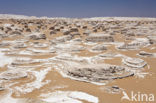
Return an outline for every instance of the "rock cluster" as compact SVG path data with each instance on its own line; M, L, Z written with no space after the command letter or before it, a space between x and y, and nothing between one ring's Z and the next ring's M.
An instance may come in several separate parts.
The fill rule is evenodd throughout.
M137 76L142 73L144 75L143 71L146 66L151 65L154 67L152 63L146 64L150 61L154 62L156 55L155 51L156 49L155 45L156 43L156 20L150 19L110 18L73 19L61 18L55 18L51 19L45 18L38 19L0 19L0 64L2 71L0 70L0 91L8 88L19 95L23 93L33 92L34 89L40 90L36 92L41 94L40 88L47 84L50 89L53 84L48 82L61 83L59 82L66 79L64 78L58 79L58 75L51 75L52 69L56 69L61 75L75 80L99 84L103 84L106 82L114 81L117 79L123 79L134 76ZM119 93L121 89L117 86L111 86L106 89L112 93ZM21 102L29 103L30 102L37 103L44 102L41 100L36 100L27 98ZM69 84L67 83L65 84L70 85L73 81L71 80ZM46 92L45 88L41 88ZM23 80L27 81L19 82ZM64 97L61 101L64 101ZM13 82L13 85L10 83Z
M150 43L148 39L146 38L137 38L137 39L127 44L124 44L118 47L118 49L132 50L141 48L149 45Z

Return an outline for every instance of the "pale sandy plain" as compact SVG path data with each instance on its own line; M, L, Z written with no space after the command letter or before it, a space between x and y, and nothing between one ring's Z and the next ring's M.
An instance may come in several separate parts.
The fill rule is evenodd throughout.
M134 103L138 102L125 99L122 98L125 92L130 96L131 91L138 93L146 93L147 95L152 94L156 95L156 18L126 18L122 17L92 18L72 19L68 18L50 18L42 17L42 18L22 16L12 15L0 15L0 89L0 103ZM143 101L140 102L151 102L145 101L145 97Z

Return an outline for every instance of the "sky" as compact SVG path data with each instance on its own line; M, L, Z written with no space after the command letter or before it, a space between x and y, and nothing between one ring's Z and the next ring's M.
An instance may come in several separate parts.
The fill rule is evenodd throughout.
M58 17L69 17L74 18L93 17L156 17L156 0L0 0L0 14L14 14L32 16L36 16L41 17L39 16Z

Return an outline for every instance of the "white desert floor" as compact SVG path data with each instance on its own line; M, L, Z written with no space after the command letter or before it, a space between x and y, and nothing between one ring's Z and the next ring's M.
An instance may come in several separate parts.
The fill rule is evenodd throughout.
M0 20L0 103L121 103L131 103L132 101L125 99L121 99L126 92L129 96L132 90L133 92L138 93L156 94L155 86L156 86L156 43L156 18L89 18L79 19L59 18L42 18L11 15L4 15L5 19L0 15L1 19Z

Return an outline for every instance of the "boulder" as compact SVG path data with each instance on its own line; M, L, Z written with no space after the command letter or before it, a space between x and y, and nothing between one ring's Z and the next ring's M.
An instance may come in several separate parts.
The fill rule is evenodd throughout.
M2 72L0 75L0 79L9 80L18 79L22 78L26 78L27 77L27 73L23 71L19 70L7 70L9 71Z
M12 47L17 48L26 48L28 46L24 43L17 43Z
M9 34L13 35L21 35L21 32L19 31L14 31Z
M28 28L27 27L26 32L31 32L31 30L32 29Z
M74 27L69 30L72 32L78 32L78 28Z
M61 43L71 40L73 37L70 35L64 35L66 36L62 36L58 37L51 41L52 44Z
M45 43L35 42L32 44L30 45L33 46L35 48L44 48L48 47L48 44Z
M95 51L100 52L107 50L106 46L102 44L101 46L101 44L96 46L95 46L91 48L91 51L94 51L97 52Z
M62 31L63 35L69 35L71 31L67 29L63 29Z
M87 36L93 31L90 30L85 30L83 34Z
M114 42L114 38L108 34L94 33L96 34L90 34L86 39L86 41L91 42Z
M87 29L89 27L86 26L82 26L82 29Z
M44 34L33 34L29 36L30 39L35 40L46 39L46 35Z
M118 54L113 52L108 52L104 53L97 55L101 58L113 58L118 56Z
M0 47L5 47L10 46L11 43L7 42L1 42L0 45Z
M9 35L5 33L1 33L0 36L0 38L4 38L9 37Z
M128 66L134 68L142 68L148 64L143 60L139 58L135 58L127 57L123 59L123 63Z
M126 71L127 68L125 67L113 65L103 64L91 64L75 65L71 66L72 65L71 63L69 68L68 67L64 68L63 68L64 73L68 74L67 75L72 77L76 79L81 81L96 82L104 82L105 80L109 80L120 79L129 77L134 75L134 73Z
M97 29L93 29L93 32L97 32L98 30Z
M50 31L50 35L53 35L57 33L54 29L53 31Z
M81 45L67 44L59 44L54 47L57 51L66 52L77 52L85 50L85 47L81 46Z
M78 32L72 32L70 35L74 36L73 37L77 35L78 36L80 36L80 33Z
M5 89L5 88L1 86L0 87L0 91L6 90Z
M131 42L127 44L125 44L125 43L121 45L118 47L116 48L120 49L124 49L133 50L137 49L148 46L150 43L148 39L146 38L137 38Z
M54 30L56 28L54 27L50 27L49 30Z
M152 35L154 36L148 36L148 38L150 42L150 44L156 44L156 36Z
M140 56L147 57L154 57L154 54L153 53L149 53L144 51L140 51L138 55Z

